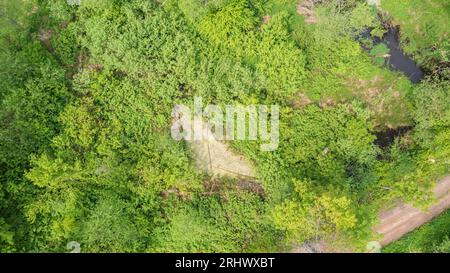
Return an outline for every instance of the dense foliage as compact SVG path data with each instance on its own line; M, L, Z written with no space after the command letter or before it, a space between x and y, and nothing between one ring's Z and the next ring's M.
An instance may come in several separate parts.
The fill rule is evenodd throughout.
M434 21L448 22L449 10L437 12L440 19L423 15L421 21L430 37L425 39L403 18L406 11L424 1L407 1L397 6L397 1L382 1L382 9L401 24L405 50L430 71L427 78L415 86L399 72L390 70L377 61L380 49L372 49L372 54L365 51L355 37L368 29L382 34L385 30L376 8L358 0L345 1L333 0L321 1L314 10L317 22L309 25L296 10L297 0L177 0L160 1L138 0L82 0L79 5L69 5L66 0L0 0L0 105L0 252L65 252L68 241L79 241L83 252L256 252L289 250L290 246L314 239L333 237L335 242L356 250L364 250L366 243L376 237L371 230L380 209L400 199L425 207L431 203L430 190L434 182L450 172L450 87L444 65L448 63L448 40ZM194 96L202 96L206 103L225 104L277 104L281 106L280 148L272 152L261 152L257 142L232 142L233 149L249 158L255 165L264 194L237 186L236 179L211 177L194 166L191 152L185 143L173 140L170 135L171 113L174 104L191 104ZM403 127L410 129L386 145L377 145L377 135L387 129L394 130ZM436 6L423 4L416 12L435 12ZM438 248L448 247L448 240Z

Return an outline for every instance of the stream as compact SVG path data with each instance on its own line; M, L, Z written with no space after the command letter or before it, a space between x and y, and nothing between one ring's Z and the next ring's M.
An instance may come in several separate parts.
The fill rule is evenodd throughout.
M375 58L381 58L375 54L373 54L372 49L378 45L383 44L387 47L388 51L386 56L384 59L384 65L391 69L391 70L400 71L409 78L412 83L419 83L424 78L424 74L420 67L408 56L401 50L399 35L399 29L391 26L381 39L371 35L371 29L368 29L355 39L360 42L365 51L372 55ZM396 138L403 135L413 128L410 125L405 127L402 127L379 132L376 134L377 138L375 142L376 145L383 149L388 148ZM372 44L372 46L367 46L367 41ZM384 54L380 54L384 57Z
M390 28L385 36L383 40L387 45L390 50L390 56L388 59L388 64L396 70L402 71L413 83L418 83L423 79L424 75L423 71L420 68L413 60L402 51L400 46L399 39L399 32L397 28Z
M406 75L412 83L419 83L424 77L424 73L418 65L408 56L403 52L400 45L399 36L399 29L391 26L385 34L382 39L375 37L371 36L371 29L366 30L366 31L356 38L361 44L363 39L368 39L372 41L374 47L382 43L383 43L388 47L389 51L389 56L385 62L388 67L393 70L400 71ZM362 44L362 46L366 51L370 51L370 48L368 48Z

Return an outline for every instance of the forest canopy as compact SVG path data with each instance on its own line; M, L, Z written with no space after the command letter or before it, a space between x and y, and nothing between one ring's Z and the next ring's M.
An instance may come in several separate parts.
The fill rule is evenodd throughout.
M365 251L367 242L378 239L372 230L380 210L403 200L422 208L431 206L433 184L450 172L450 88L448 24L450 1L405 1L383 0L378 8L362 0L305 0L170 0L164 1L142 0L78 0L0 0L0 246L0 252L67 252L67 244L72 241L80 242L82 252L256 252L287 251L308 241L331 238L337 248ZM262 152L257 141L237 141L229 143L231 150L249 160L255 168L256 180L251 182L235 177L215 177L195 166L192 151L187 143L171 138L172 108L178 104L191 105L195 97L202 97L205 104L226 105L280 105L280 145L276 151ZM411 82L406 75L386 64L387 46L374 44L370 37L383 37L393 25L399 25L402 49L424 70L425 77L418 83ZM438 240L442 250L449 244L447 238Z

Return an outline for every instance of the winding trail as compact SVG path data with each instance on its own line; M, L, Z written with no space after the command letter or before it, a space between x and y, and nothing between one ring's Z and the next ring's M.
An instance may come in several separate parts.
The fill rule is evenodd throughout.
M425 212L408 204L402 203L392 209L384 211L380 215L380 224L375 227L374 231L384 236L380 241L381 247L401 238L406 233L410 232L436 217L450 207L450 175L442 179L435 187L434 192L438 201Z

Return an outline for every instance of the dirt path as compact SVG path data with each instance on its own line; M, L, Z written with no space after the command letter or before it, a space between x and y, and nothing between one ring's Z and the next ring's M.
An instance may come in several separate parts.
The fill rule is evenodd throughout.
M400 238L407 233L410 232L424 224L440 214L450 207L450 176L447 176L438 183L434 190L435 195L438 201L430 208L425 212L411 206L403 203L392 209L385 211L380 214L380 224L374 228L375 232L383 235L383 239L379 243L384 246Z
M374 229L375 232L382 235L382 237L379 242L370 242L379 246L385 246L394 241L398 240L403 236L428 222L448 209L450 209L450 174L438 182L434 190L434 193L437 199L436 203L425 212L410 205L402 203L391 209L381 212L379 216L380 222ZM323 240L313 241L300 245L293 246L291 252L296 253L316 253L339 252L352 252L351 250L339 249L330 249L329 244Z
M203 128L201 133L205 136L205 140L195 141L187 141L192 152L193 152L195 163L199 169L203 170L214 176L225 176L255 180L255 172L251 163L244 157L233 152L226 143L216 140L210 130L206 127L206 123L201 124L203 125L198 124L199 128Z

